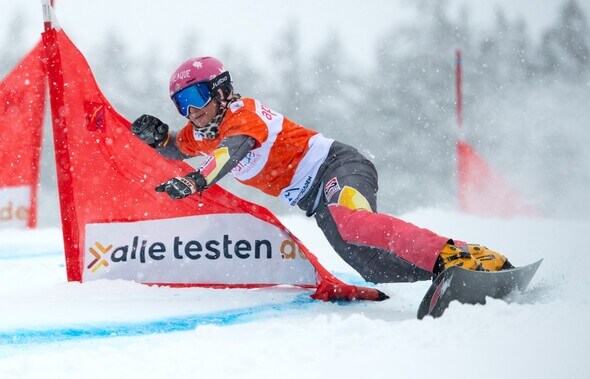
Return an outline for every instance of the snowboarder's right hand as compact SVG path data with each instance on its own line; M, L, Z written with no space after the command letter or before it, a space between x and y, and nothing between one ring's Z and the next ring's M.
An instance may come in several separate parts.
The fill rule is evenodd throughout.
M139 138L153 148L165 145L169 136L168 132L169 128L167 124L164 123L154 116L144 114L134 121L131 127L132 132Z
M165 192L173 199L181 199L196 193L201 193L208 188L206 178L198 171L192 172L183 177L175 177L159 185L155 189L156 192Z

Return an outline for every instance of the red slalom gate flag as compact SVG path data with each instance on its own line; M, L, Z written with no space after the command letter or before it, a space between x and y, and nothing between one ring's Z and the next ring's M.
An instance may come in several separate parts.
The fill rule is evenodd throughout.
M506 218L518 216L528 216L537 217L541 214L534 207L523 200L521 194L485 162L467 142L459 140L457 144L459 203L460 210L467 213Z
M312 297L323 300L340 299L382 300L385 296L376 289L358 287L346 284L330 274L310 251L265 208L236 197L218 186L214 186L203 193L202 198L194 196L181 200L172 200L165 194L153 191L157 185L173 176L186 174L194 169L185 163L166 159L133 135L128 121L116 112L101 92L85 59L62 30L51 28L42 33L47 56L58 181L68 280L81 281L100 279L126 279L148 284L179 286L235 287L250 288L285 284L317 289Z
M0 227L36 227L37 196L39 177L39 164L45 103L46 76L42 61L42 44L40 43L16 66L0 84Z

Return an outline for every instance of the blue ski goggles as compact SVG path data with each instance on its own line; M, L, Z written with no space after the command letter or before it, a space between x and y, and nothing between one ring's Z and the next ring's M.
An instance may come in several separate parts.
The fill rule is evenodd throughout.
M187 87L176 93L171 97L181 115L188 118L189 112L189 108L190 106L201 109L207 105L211 100L211 93L205 82L201 82Z

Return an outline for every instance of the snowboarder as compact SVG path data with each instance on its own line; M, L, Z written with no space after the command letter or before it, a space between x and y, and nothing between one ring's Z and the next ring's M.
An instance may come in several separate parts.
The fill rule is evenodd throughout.
M461 266L467 269L495 271L513 267L504 256L479 245L456 241L388 215L377 212L378 177L374 165L354 148L328 138L317 132L297 124L252 98L243 98L234 91L231 76L220 61L212 57L197 57L182 63L172 75L170 81L170 96L180 114L190 120L180 132L170 132L168 125L151 115L143 115L132 123L132 132L168 159L186 159L199 155L207 155L206 161L196 170L183 177L174 177L154 188L158 192L164 192L174 199L179 199L202 192L230 173L239 181L304 210L309 217L314 216L318 225L336 252L368 281L376 283L428 280L450 266Z

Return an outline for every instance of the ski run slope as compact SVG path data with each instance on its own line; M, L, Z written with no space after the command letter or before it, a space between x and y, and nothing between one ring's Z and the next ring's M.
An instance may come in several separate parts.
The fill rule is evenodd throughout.
M152 287L124 281L98 281L81 284L66 282L60 229L41 229L32 231L0 230L0 378L322 378L588 378L586 359L590 329L587 323L590 306L589 255L586 242L589 222L539 219L484 219L429 208L401 216L406 220L453 238L484 244L508 255L513 264L519 265L545 258L526 294L512 294L511 302L490 299L485 306L452 304L442 318L417 321L416 309L430 282L377 285L392 298L384 302L326 303L310 300L309 291L285 287L260 290L177 289ZM327 268L349 282L362 283L362 279L336 256L311 219L288 215L281 219L320 259Z

